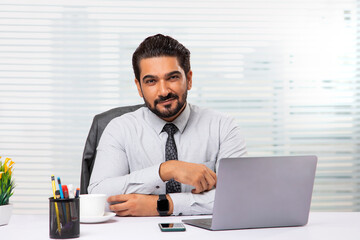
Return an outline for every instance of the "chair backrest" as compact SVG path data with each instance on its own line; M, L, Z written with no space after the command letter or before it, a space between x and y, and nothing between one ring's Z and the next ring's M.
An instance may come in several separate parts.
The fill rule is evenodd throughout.
M96 150L100 139L103 132L105 128L111 120L126 113L134 111L146 105L141 104L140 105L128 106L115 108L102 113L95 116L92 123L85 145L82 160L81 174L80 185L80 194L87 194L88 192L87 190L89 183L90 178L94 164L96 156Z

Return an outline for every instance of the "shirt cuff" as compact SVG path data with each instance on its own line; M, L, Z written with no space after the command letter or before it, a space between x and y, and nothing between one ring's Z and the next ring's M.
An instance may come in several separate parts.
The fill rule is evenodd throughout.
M191 207L195 202L195 201L191 193L172 193L168 195L171 197L173 204L173 211L172 215L192 215Z

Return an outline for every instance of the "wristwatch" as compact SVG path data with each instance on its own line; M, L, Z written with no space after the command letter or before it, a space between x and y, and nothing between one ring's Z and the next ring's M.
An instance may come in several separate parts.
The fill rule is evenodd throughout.
M157 201L157 211L158 211L160 216L167 216L169 211L169 203L168 199L167 199L165 194L161 194L163 195L159 195L159 199Z

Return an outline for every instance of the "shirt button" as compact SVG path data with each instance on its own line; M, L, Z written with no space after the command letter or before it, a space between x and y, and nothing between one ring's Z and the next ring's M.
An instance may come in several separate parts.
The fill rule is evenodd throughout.
M155 187L158 189L161 187L157 186Z

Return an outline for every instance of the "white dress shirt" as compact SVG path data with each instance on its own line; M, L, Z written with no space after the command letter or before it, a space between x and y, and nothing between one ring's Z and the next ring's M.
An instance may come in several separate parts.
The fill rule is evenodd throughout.
M102 135L97 148L97 154L88 189L88 193L104 193L108 195L129 194L133 193L158 195L166 193L166 182L163 182L159 175L159 167L165 160L165 146L168 135L162 130L166 122L153 113L145 106L133 112L128 113L114 119L108 124ZM173 122L179 130L174 135L178 156L178 160L188 162L204 164L211 169L216 172L218 168L219 160L228 157L240 157L246 154L245 142L237 125L232 118L209 109L205 109L188 103L184 110ZM212 214L215 193L215 189L199 194L190 193L194 186L181 184L182 192L169 194L174 204L173 215L182 215Z

